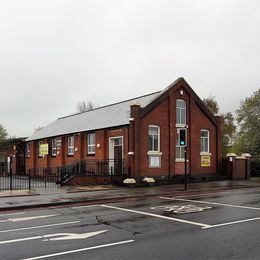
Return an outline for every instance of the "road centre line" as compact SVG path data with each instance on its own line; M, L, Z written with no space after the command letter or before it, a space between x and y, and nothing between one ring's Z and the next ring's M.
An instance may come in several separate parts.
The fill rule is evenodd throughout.
M237 224L242 223L253 221L260 220L260 217L256 217L256 218L247 219L236 221L224 223L213 225L209 227L202 227L202 229L207 229L220 227L224 226Z
M134 242L134 240L125 240L127 241L123 241L112 243L106 244L84 248L74 250L63 252L57 253L46 255L34 257L23 259L21 260L35 260L47 258L60 256L65 255L81 252L87 251L95 249L104 248L112 246L125 244Z
M57 226L68 225L80 223L80 221L70 221L72 222L68 222L58 223L45 225L37 226L29 227L21 228L13 229L5 230L1 230L0 233L5 233L18 231L27 230L35 229L44 228Z
M204 204L214 205L230 207L237 208L247 209L256 210L260 211L260 208L256 207L243 206L239 205L225 204L223 203L211 202L196 200L183 199L175 198L163 197L159 197L159 198L167 200L179 201L190 202L194 202Z
M4 241L0 241L0 245L5 244L20 242L27 241L31 240L40 239L43 237L41 236L35 236L33 237L23 238L10 240Z
M60 216L57 214L53 214L51 215L35 216L28 217L14 218L9 218L5 220L1 220L0 223L11 222L18 222L30 220L34 220L46 218Z
M194 225L202 227L209 227L212 226L207 224L196 222L191 221L175 218L169 217L156 214L145 212L133 210L119 207L112 206L106 205L100 205L101 207L113 209L123 211L139 214L146 215L148 216L160 218L169 220L183 223L187 224Z
M0 217L4 217L10 215L14 216L12 215L17 215L26 214L23 212L18 212L16 213L9 213L1 214Z

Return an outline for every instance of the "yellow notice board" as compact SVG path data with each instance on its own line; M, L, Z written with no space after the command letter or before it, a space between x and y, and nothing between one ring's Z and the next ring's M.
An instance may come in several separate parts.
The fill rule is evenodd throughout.
M209 156L203 155L205 156L201 156L201 166L204 167L209 167L210 165L210 156Z
M41 144L40 147L40 154L41 156L46 155L48 155L48 149L49 151L48 146L48 144Z

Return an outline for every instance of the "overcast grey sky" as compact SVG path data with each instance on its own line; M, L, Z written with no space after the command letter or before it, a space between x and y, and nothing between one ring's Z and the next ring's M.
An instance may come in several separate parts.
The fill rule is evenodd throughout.
M183 76L201 98L215 96L222 112L233 111L238 107L240 100L250 95L260 87L260 1L254 0L178 0L91 0L0 0L0 86L1 90L0 111L0 121L5 127L10 135L30 136L35 128L46 125L57 118L75 112L77 102L87 99L100 106L161 90L179 77Z

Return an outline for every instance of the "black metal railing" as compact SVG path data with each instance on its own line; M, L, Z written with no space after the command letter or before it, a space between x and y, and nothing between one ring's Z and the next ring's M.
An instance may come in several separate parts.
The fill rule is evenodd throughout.
M112 160L84 160L76 161L72 164L64 166L60 168L60 183L62 187L62 185L71 184L83 185L94 184L92 185L99 184L120 184L123 178L127 176L128 172L124 164L124 160Z
M50 188L66 185L89 185L112 184L122 184L123 179L130 173L130 169L126 169L124 165L124 160L79 160L67 165L60 167L35 168L26 170L25 174L21 175L20 173L16 174L12 169L11 164L8 168L8 163L0 163L0 191L7 190L26 190L36 188Z
M0 162L0 174L4 174L8 172L8 169L7 162Z
M0 191L13 190L28 190L34 188L49 188L56 187L59 176L58 168L54 167L56 168L43 168L33 169L27 170L25 174L21 175L22 174L17 174L10 169L9 169L8 173L5 169L3 172L1 167L0 172Z

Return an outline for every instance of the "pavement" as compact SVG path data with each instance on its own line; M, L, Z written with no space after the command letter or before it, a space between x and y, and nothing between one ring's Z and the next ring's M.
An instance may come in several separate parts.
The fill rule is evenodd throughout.
M214 192L235 189L243 189L255 187L260 187L260 178L252 178L249 180L241 180L237 181L231 180L209 182L193 183L189 183L187 191L184 190L184 185L182 184L165 185L150 187L143 187L133 188L109 186L78 186L57 188L39 189L33 189L28 191L24 190L20 191L0 191L0 211L6 211L31 208L35 208L57 206L61 206L73 204L99 204L140 198L160 196L164 195L177 196L200 193L198 192Z

